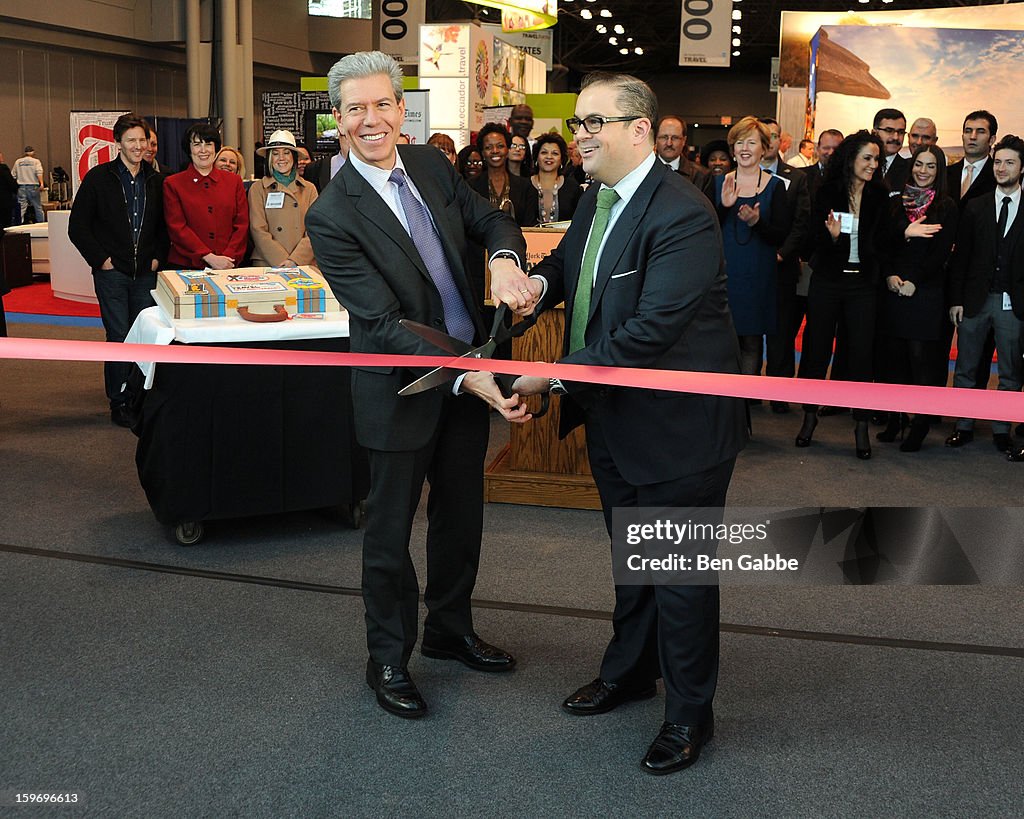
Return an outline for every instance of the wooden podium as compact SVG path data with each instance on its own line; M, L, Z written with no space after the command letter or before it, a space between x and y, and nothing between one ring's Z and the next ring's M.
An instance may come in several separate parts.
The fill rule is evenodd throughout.
M552 396L550 409L543 418L523 424L510 424L510 442L485 470L485 501L492 502L596 510L601 508L598 493L591 474L582 426L563 441L558 440L559 398ZM541 315L535 327L513 342L513 360L552 362L560 356L564 329L564 308L560 306ZM528 264L529 268L549 253L562 237L564 231L544 228L527 228L523 230L528 246ZM535 397L528 400L532 409L539 408L540 399Z

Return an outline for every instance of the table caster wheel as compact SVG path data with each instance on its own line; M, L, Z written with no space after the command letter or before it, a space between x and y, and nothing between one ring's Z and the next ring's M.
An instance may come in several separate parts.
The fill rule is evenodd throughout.
M178 543L183 546L193 546L200 542L204 534L204 527L200 521L181 523L175 527L175 537Z

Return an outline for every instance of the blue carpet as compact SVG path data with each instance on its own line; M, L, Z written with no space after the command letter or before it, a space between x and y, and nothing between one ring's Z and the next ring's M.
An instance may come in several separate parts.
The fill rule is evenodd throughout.
M24 313L6 313L8 323L47 324L65 326L102 328L102 322L100 318L90 317L45 315Z

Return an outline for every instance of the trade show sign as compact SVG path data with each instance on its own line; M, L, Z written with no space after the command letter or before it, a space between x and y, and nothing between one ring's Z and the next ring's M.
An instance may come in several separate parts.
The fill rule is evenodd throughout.
M116 157L118 150L113 134L113 127L119 117L128 112L124 111L107 112L87 111L70 111L70 128L72 160L71 164L72 198L76 193L81 181L89 170L100 164L111 161Z
M731 50L732 0L682 0L679 58L679 65L697 67L729 67Z

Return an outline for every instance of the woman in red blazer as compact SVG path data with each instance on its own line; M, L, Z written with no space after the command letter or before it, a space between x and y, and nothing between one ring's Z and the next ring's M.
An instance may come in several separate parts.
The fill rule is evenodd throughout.
M214 168L214 162L221 145L220 133L211 124L200 123L188 128L183 139L183 148L190 154L191 162L186 170L168 177L164 183L164 210L170 241L169 266L185 269L231 269L241 265L247 250L249 217L247 199L241 178L237 175Z

